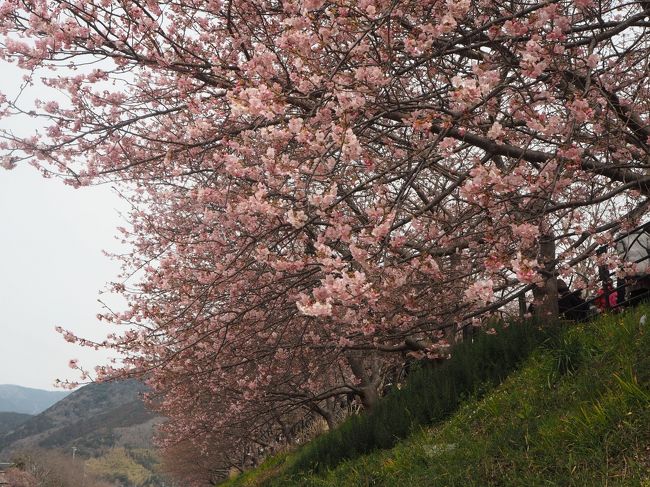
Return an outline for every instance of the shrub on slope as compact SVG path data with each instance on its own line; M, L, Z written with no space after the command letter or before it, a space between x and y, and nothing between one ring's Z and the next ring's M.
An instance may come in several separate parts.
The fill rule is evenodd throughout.
M481 333L471 342L461 343L454 347L451 358L435 366L422 366L409 375L405 388L394 391L381 400L371 412L350 417L339 428L318 437L297 452L292 468L294 472L306 470L319 470L332 467L344 460L354 458L377 449L390 448L413 432L416 427L437 423L455 411L464 398L482 393L493 385L499 383L548 336L550 330L543 329L534 323L520 323L501 328L496 335Z

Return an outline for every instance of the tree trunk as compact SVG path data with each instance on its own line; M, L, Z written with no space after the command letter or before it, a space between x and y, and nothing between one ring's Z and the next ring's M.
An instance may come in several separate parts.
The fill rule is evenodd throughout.
M535 312L535 316L540 319L556 319L559 313L558 304L558 299L557 280L554 272L555 246L554 235L552 233L540 236L539 243L538 260L543 266L542 275L545 283L541 286L536 286L533 290L533 295L536 303Z
M378 363L374 357L369 359L373 361L370 373L365 368L363 358L349 353L347 358L351 369L355 377L360 381L359 385L354 388L358 395L365 410L369 411L375 406L379 398L378 385L379 387L379 376Z
M526 298L525 294L521 294L518 298L519 314L519 319L523 319L527 311L526 302Z
M370 386L361 388L359 395L363 406L366 411L369 411L373 409L379 399L379 395L376 387Z

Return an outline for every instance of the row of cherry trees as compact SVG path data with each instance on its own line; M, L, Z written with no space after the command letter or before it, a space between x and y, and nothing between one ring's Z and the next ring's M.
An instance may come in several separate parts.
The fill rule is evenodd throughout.
M63 331L68 340L119 350L122 362L96 371L99 378L130 376L145 378L152 388L156 407L172 419L164 426L167 444L189 438L225 445L222 462L242 465L241 454L291 436L293 426L316 414L331 422L342 397L356 396L366 408L375 404L385 373L408 352L436 356L445 350L444 330L499 310L531 289L544 310L552 312L556 273L568 275L620 230L636 225L648 211L649 98L648 93L650 3L617 1L263 0L4 0L0 2L1 58L25 69L27 82L42 86L43 98L28 108L17 98L0 97L2 117L37 116L43 129L26 138L4 131L2 165L9 169L26 161L77 186L112 181L133 207L128 227L121 230L133 253L123 256L124 274L113 288L128 297L128 310L103 315L106 321L123 326L99 345Z

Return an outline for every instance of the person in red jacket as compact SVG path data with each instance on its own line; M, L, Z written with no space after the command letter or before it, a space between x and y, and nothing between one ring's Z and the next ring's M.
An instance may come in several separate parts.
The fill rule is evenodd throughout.
M601 313L608 312L608 311L617 310L618 300L618 292L614 288L611 278L604 281L603 289L598 290L597 295L594 301L595 305Z

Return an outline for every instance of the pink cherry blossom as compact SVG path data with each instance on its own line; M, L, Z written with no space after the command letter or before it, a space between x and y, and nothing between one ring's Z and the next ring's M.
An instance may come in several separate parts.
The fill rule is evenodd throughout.
M514 300L526 289L538 295L552 292L552 276L594 275L599 263L623 276L639 271L611 249L614 237L648 220L650 188L646 171L650 137L650 84L645 62L650 56L645 3L550 2L432 1L220 0L122 2L117 10L109 0L0 2L0 59L25 72L28 91L0 94L0 165L8 169L25 164L75 187L111 184L132 205L119 236L131 250L116 257L124 268L111 287L125 297L125 309L101 314L109 336L97 342L62 327L57 328L63 339L81 346L109 349L118 358L93 372L91 380L140 377L152 388L150 405L170 419L160 427L159 443L167 448L189 444L228 471L236 458L251 458L260 442L275 450L287 431L320 417L333 425L343 398L351 397L363 407L372 407L387 373L399 368L405 354L446 356L441 328L450 323L489 323L490 312L518 314ZM607 255L595 258L594 249L608 245ZM412 345L420 340L432 344L425 350ZM75 361L75 374L89 374Z

